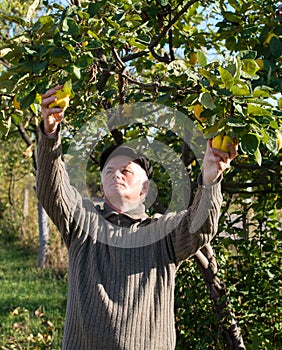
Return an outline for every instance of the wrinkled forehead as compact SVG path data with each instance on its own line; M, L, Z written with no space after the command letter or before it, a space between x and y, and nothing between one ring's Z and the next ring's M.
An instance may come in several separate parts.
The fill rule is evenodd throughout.
M118 155L118 154L111 157L110 158L106 163L104 169L111 168L123 168L130 164L133 164L141 168L137 163L134 163L134 160L130 157L126 155Z

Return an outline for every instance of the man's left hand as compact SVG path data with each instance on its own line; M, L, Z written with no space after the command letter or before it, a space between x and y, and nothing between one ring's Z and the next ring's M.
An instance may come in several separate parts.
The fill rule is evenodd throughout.
M211 140L208 140L205 154L203 164L203 185L210 186L214 184L220 178L222 174L226 169L230 167L231 162L237 155L238 143L235 138L233 144L227 143L228 153L218 149L212 147L212 143Z

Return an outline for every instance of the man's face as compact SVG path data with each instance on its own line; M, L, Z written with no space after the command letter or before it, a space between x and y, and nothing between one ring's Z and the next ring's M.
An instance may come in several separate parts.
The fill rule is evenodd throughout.
M139 206L143 201L148 191L148 179L144 170L141 166L131 160L131 158L125 155L117 155L109 160L102 171L102 194L108 204L117 209L127 208L128 209Z

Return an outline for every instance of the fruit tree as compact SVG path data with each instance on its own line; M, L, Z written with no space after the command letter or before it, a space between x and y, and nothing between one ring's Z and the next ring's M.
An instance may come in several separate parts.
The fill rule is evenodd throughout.
M27 135L32 143L36 143L36 131L40 122L40 95L53 86L71 81L74 94L65 113L64 130L64 149L66 149L77 131L98 113L122 105L125 115L130 116L134 103L151 102L177 110L191 120L205 138L224 139L228 134L229 140L236 138L239 144L238 155L222 182L225 204L221 215L219 233L213 244L222 268L217 271L214 255L210 246L195 256L212 296L216 296L214 306L218 312L221 330L230 349L240 349L240 335L230 335L230 329L233 321L241 326L245 344L250 349L277 349L282 339L278 300L281 283L278 273L281 231L281 154L282 78L281 74L282 50L282 18L280 7L270 0L262 2L241 0L191 1L163 0L150 1L124 0L72 1L68 4L44 0L39 18L34 12L38 2L34 1L26 18L2 13L3 19L17 29L13 35L1 41L0 56L1 67L0 84L1 109L0 122L1 137L4 142L12 132L19 130L22 136ZM224 349L224 343L218 335L218 325L212 314L212 305L207 300L203 291L194 292L200 279L190 260L179 272L176 312L177 316L177 332L181 334L177 349ZM187 176L191 178L192 188L196 183L201 168L191 149L175 132L178 126L177 118L170 121L169 127L155 131L137 121L115 129L101 141L97 150L91 155L93 174L89 176L89 182L97 189L97 157L104 146L112 142L120 143L143 136L157 139L181 154ZM164 211L168 201L167 178L160 167L155 178L160 190L152 210ZM223 313L217 305L223 305Z

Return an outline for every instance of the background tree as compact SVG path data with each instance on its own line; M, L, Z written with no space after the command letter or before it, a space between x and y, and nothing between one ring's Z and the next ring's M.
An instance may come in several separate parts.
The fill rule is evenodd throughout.
M1 99L1 131L4 142L16 129L35 144L40 115L40 94L56 84L72 79L75 95L66 114L64 145L65 150L76 131L100 111L113 107L146 101L162 104L178 110L194 121L207 138L226 133L239 139L239 154L223 181L224 203L218 236L213 244L222 268L217 271L212 251L202 251L197 261L213 274L212 283L216 280L226 299L226 289L219 281L226 281L228 300L221 300L225 311L233 308L243 332L245 343L251 349L276 349L281 341L281 321L278 316L281 309L278 303L281 284L278 277L281 230L281 113L281 74L282 36L281 15L276 4L272 2L222 1L205 2L191 1L178 2L165 0L138 2L100 0L95 2L74 2L68 6L45 1L40 18L32 17L38 4L35 0L30 8L30 16L2 15L8 25L17 29L4 40L1 49L2 70L0 79ZM194 288L201 282L189 260L179 272L176 307L178 332L181 336L178 342L178 349L225 348L219 336L217 322L212 315L212 305L201 290ZM97 156L103 147L113 140L118 143L143 136L159 139L180 154L195 186L200 169L192 152L173 131L177 121L169 129L162 128L152 135L150 128L136 124L113 130L112 135L102 140L93 159L94 174L89 176L89 182L96 182ZM157 172L159 191L153 210L165 208L168 200L167 178L160 168ZM231 321L223 317L221 323L223 330L230 329ZM215 291L206 273L206 281L211 291ZM228 344L232 348L240 345ZM198 302L191 305L191 299Z

